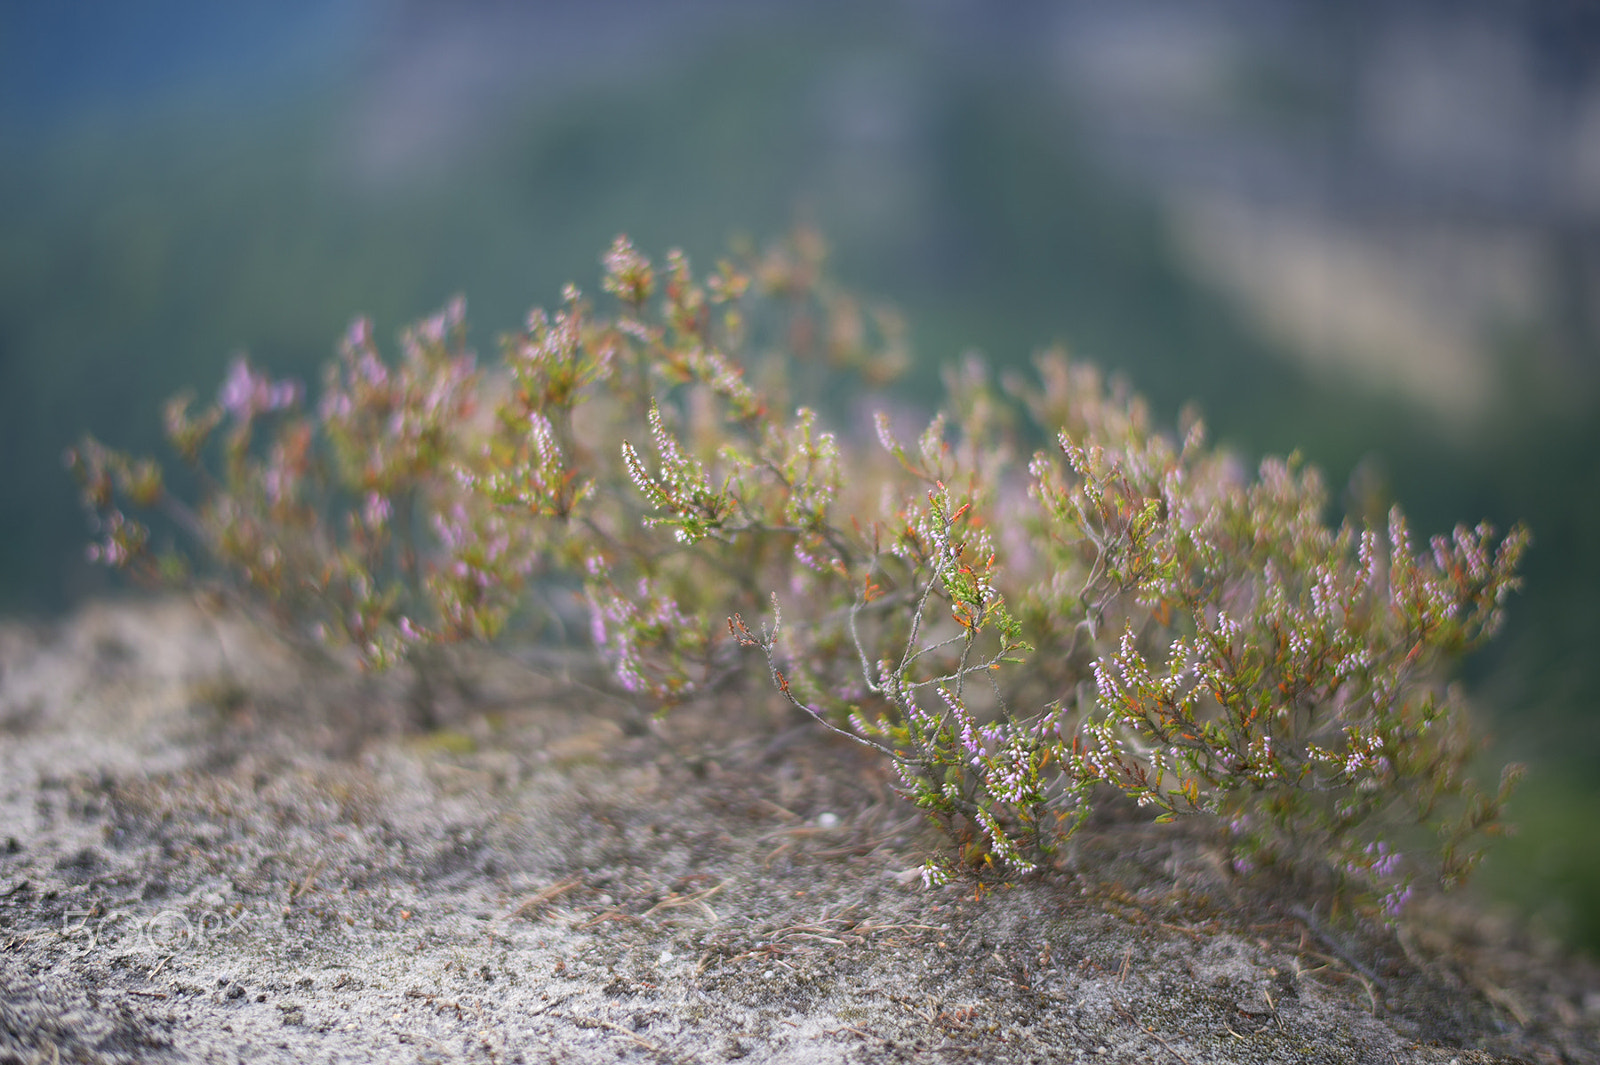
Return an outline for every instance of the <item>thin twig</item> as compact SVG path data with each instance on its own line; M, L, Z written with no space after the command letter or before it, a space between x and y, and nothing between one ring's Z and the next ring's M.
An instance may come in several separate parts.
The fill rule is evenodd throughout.
M1192 1065L1189 1061L1173 1047L1152 1027L1146 1026L1145 1031L1152 1036L1170 1053L1185 1065Z
M1355 958L1333 935L1310 910L1296 903L1288 907L1288 911L1303 922L1311 933L1321 942L1333 952L1335 956L1380 989L1386 989L1385 981Z

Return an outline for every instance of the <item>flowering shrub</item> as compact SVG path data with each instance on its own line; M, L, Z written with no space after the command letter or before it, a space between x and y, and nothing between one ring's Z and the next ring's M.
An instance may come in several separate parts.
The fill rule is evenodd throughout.
M904 795L946 828L957 846L924 870L931 882L963 870L1011 875L1042 867L1105 790L1120 791L1165 820L1187 814L1214 817L1240 870L1272 864L1317 876L1334 894L1398 912L1419 872L1452 885L1468 872L1514 781L1484 794L1463 773L1476 747L1444 669L1498 628L1527 532L1461 528L1418 549L1398 508L1384 530L1327 527L1325 487L1299 460L1268 459L1252 477L1191 424L1181 444L1153 429L1144 404L1055 352L1037 360L1035 378L994 382L975 360L947 376L950 407L908 444L880 414L876 447L848 445L791 395L825 370L879 384L905 363L899 322L833 287L821 273L818 242L805 235L697 280L678 252L658 268L620 237L604 257L605 311L569 286L555 312L534 310L522 331L503 340L503 367L485 374L467 351L461 302L402 334L400 361L387 364L359 320L345 338L314 413L303 409L301 391L236 362L215 404L195 415L182 397L167 408L168 437L202 479L197 508L166 492L160 469L87 440L68 454L101 533L90 557L168 574L188 573L123 506L161 509L200 545L214 572L266 601L289 623L385 667L445 640L495 637L513 616L559 620L558 595L578 592L587 605L591 639L625 689L665 706L744 674L753 648L779 694L827 727L874 749L891 762Z

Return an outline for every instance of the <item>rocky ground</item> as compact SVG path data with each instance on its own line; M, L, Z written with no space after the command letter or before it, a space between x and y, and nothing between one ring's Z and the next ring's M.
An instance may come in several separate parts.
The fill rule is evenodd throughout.
M976 896L970 886L927 891L913 871L935 841L857 748L746 700L694 707L653 722L559 662L486 655L458 661L471 686L442 708L447 727L419 732L404 679L366 680L300 658L241 618L173 600L93 606L61 625L0 624L0 1063L161 1061L674 1062L766 1061L1229 1062L1600 1062L1600 974L1460 905L1427 902L1397 934L1327 928L1306 910L1225 872L1200 835L1113 816L1089 827L1053 876Z

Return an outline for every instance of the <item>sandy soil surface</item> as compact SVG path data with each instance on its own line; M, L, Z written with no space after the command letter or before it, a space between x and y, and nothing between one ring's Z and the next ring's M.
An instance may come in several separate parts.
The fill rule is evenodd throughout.
M638 1062L1286 1062L1439 1063L1600 1061L1600 974L1456 904L1427 903L1399 933L1328 929L1268 888L1227 875L1197 828L1160 829L1121 815L1091 825L1052 876L976 896L970 886L926 891L912 871L937 840L891 792L883 770L852 745L777 713L758 695L690 708L654 723L569 666L486 653L457 662L470 685L439 708L449 727L419 733L404 677L370 680L305 661L241 619L173 601L98 605L59 625L0 624L0 1063L163 1061Z

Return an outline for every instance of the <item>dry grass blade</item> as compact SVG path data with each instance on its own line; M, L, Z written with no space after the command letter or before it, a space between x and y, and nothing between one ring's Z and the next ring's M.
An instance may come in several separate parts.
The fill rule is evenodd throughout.
M712 923L718 920L716 912L704 901L720 892L727 885L725 881L690 895L681 895L675 891L646 911L640 916L651 917L660 911L697 905Z
M642 1048L670 1062L686 1062L694 1059L679 1055L673 1051L641 1036L636 1032L613 1022L584 1015L574 1014L568 1016L579 1028L600 1028L613 1031L629 1038Z
M581 877L573 876L557 882L542 889L524 901L507 916L511 917L530 918L555 899L581 885L583 881Z
M312 865L305 877L291 888L289 898L291 902L308 893L314 885L316 878L326 863L326 859L319 857Z

